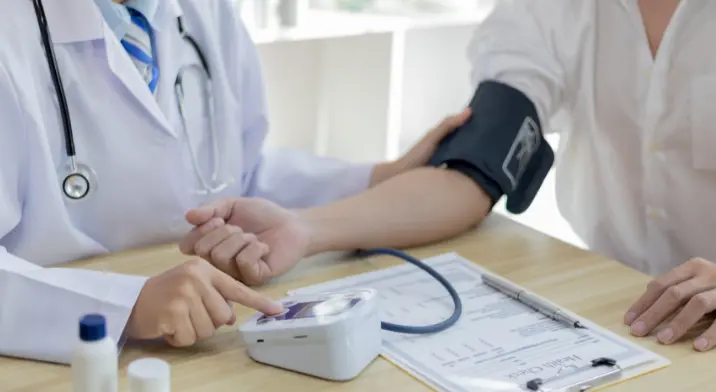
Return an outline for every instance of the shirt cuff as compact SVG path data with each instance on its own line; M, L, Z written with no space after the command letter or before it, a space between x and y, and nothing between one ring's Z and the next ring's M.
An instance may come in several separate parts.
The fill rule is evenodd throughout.
M365 191L369 188L373 174L373 170L378 166L374 164L356 164L356 165L348 169L346 175L342 180L346 182L344 186L348 197L357 195Z
M95 313L104 315L107 325L107 335L119 343L124 341L123 336L137 299L148 278L142 277L78 269L49 268L35 269L19 269L0 271L0 294L0 308L2 312L0 319L0 353L15 357L67 364L71 362L73 350L77 340L78 322L85 314Z

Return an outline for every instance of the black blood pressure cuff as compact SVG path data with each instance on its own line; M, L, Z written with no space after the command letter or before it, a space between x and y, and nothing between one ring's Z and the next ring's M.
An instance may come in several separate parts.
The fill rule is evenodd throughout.
M454 131L440 143L430 162L430 166L445 167L462 173L473 179L491 198L494 206L503 195L507 197L506 210L516 214L523 213L530 206L554 162L554 153L544 138L536 108L529 98L520 91L505 84L493 81L486 81L480 84L470 104L472 114L470 119L462 126Z

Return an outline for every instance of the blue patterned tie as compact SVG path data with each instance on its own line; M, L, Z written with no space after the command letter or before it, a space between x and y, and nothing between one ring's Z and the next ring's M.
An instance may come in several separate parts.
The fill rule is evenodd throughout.
M159 69L156 64L156 60L154 57L154 41L153 32L149 23L145 17L139 12L131 8L128 8L132 22L128 28L124 38L121 42L127 52L128 52L140 73L146 81L151 92L155 93L159 78Z

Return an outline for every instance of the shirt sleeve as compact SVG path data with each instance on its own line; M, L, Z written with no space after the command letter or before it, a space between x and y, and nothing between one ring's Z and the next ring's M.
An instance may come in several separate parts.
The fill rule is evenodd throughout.
M263 79L258 53L256 47L242 23L234 17L232 12L226 12L227 17L231 19L227 23L231 26L232 46L240 49L237 56L241 60L235 62L241 70L241 89L238 93L242 96L242 125L243 162L245 173L243 181L245 196L265 198L287 208L302 208L325 204L340 199L358 194L368 188L374 165L366 164L355 164L328 157L320 157L297 150L265 147L265 141L269 126Z
M529 98L536 107L540 120L544 127L561 106L566 85L565 70L559 56L559 43L565 41L560 35L561 25L569 10L569 2L558 0L539 1L525 0L511 0L507 1L497 1L492 12L478 27L469 46L469 56L473 66L472 79L475 86L486 80L496 80L519 90Z
M101 313L107 318L109 335L119 343L137 297L147 278L84 270L57 268L43 268L9 253L3 245L3 240L21 221L27 176L25 172L30 157L26 149L24 134L27 129L18 99L17 90L1 60L0 63L0 355L67 364L71 362L73 348L78 339L78 324L81 317L89 313Z

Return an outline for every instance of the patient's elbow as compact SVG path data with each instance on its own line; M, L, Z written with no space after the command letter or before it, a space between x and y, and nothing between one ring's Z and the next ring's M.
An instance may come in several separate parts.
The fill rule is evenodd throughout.
M447 231L452 235L456 235L479 226L489 214L494 205L493 197L479 184L472 178L459 171L450 169L427 168L425 174L425 183L431 184L431 188L439 195L437 199L441 205L437 208L442 209Z

